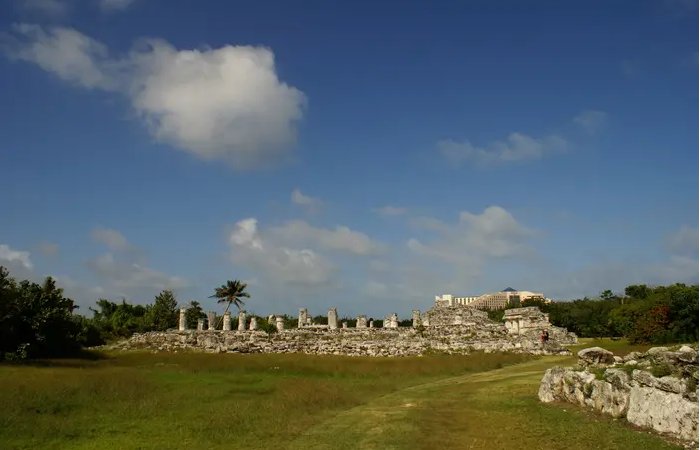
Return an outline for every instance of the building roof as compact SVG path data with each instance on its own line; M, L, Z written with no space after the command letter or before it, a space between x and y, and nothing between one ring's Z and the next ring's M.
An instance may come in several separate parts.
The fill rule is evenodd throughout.
M517 290L516 290L511 287L508 287L501 292L517 292Z

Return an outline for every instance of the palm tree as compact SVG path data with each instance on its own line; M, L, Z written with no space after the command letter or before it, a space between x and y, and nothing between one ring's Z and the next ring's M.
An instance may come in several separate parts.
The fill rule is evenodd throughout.
M215 289L215 294L208 298L217 298L219 303L228 303L224 315L228 312L232 303L238 308L239 312L241 311L241 306L244 305L242 298L250 298L250 294L246 292L247 284L238 280L229 280L223 285Z

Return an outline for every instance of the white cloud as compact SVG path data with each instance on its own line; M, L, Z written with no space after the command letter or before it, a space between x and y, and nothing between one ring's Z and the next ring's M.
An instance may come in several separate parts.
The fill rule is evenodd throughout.
M456 166L464 164L473 164L479 166L486 166L524 161L541 159L545 156L566 150L568 143L563 137L552 135L541 138L535 138L519 133L511 133L506 140L494 142L485 147L476 146L467 140L460 142L451 139L438 142L438 150L449 162Z
M107 11L118 11L127 9L135 0L99 0L99 4L102 10Z
M233 260L237 263L250 268L256 271L270 282L307 285L316 285L323 284L329 281L334 268L328 260L312 250L307 248L296 249L278 245L269 241L258 231L256 218L249 218L237 222L229 236L229 243Z
M58 27L44 29L36 25L19 24L13 27L14 34L5 39L5 51L10 57L33 63L65 80L86 88L95 88L122 93L130 99L132 106L154 137L204 160L224 160L237 169L255 168L287 159L289 150L296 140L296 124L302 117L306 99L304 93L278 80L272 50L262 47L228 45L217 49L178 50L166 41L157 39L143 40L126 56L120 59L110 57L106 46L74 29Z
M130 246L127 240L119 231L106 228L99 227L92 230L91 235L94 241L104 244L110 249L116 251L120 251L127 250Z
M608 122L608 115L605 111L591 110L587 110L582 112L573 119L574 122L590 134L594 134L602 130Z
M434 227L438 234L436 239L426 244L414 238L410 239L407 243L408 248L415 253L433 258L464 267L476 272L485 264L487 259L498 258L510 258L527 255L532 251L526 241L534 235L533 231L519 224L509 212L499 206L490 206L480 214L474 214L467 212L461 212L457 225L442 224L440 228Z
M305 208L311 212L317 211L321 207L323 203L320 199L309 196L303 194L300 189L297 188L292 191L291 195L291 199L292 203L301 206Z
M175 276L170 276L164 273L131 261L118 259L111 253L106 253L88 262L88 266L96 273L111 284L112 288L129 290L134 289L140 289L144 288L153 291L158 291L166 289L176 289L183 288L188 286L188 282L183 278Z
M338 251L358 255L368 255L377 253L381 251L383 247L380 243L374 241L368 236L361 232L355 231L345 226L337 226L333 229L327 229L314 227L303 221L290 221L279 227L274 227L269 230L270 235L275 239L282 242L291 242L304 245L317 246L324 249Z
M24 269L31 270L33 269L33 265L30 259L30 252L24 251L15 250L8 246L4 244L0 244L0 265L4 265L3 263L17 264L24 268Z
M12 27L15 33L5 38L3 47L9 58L35 63L44 70L52 73L64 80L89 89L96 88L110 90L116 88L116 81L106 70L110 64L107 49L104 45L85 35L73 29L58 27L52 27L45 29L38 25L24 24L17 24Z
M407 209L402 207L388 205L383 207L374 209L378 214L384 216L398 216L403 215L407 213Z

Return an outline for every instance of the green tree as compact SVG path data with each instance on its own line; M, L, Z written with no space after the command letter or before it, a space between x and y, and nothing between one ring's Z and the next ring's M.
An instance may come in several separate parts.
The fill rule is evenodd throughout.
M77 308L72 300L63 296L63 292L51 277L47 277L41 285L25 280L18 283L10 276L6 268L0 266L0 359L19 359L39 357L65 356L75 353L80 347L77 336L81 328L71 313Z
M155 297L155 302L152 308L150 308L149 317L153 329L157 331L163 331L177 326L178 320L177 301L172 290L164 290Z
M195 328L199 319L205 319L206 315L198 301L191 301L187 309L186 314L186 321L188 328Z
M217 298L219 303L227 303L227 304L224 314L229 311L231 304L234 304L238 309L240 313L241 309L241 306L244 305L242 298L250 298L250 294L246 292L247 284L238 280L229 280L223 285L215 289L215 293L208 298Z

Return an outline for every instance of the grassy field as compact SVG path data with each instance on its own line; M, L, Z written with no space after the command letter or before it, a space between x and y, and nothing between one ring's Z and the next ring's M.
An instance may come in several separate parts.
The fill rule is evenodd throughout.
M553 357L537 359L516 355L484 354L391 359L335 357L300 355L219 355L190 353L168 354L128 353L93 361L45 361L29 365L0 365L0 448L132 449L202 448L305 448L332 449L336 448L387 449L421 448L490 449L586 448L653 449L676 448L651 435L635 431L627 425L566 405L545 405L538 403L536 393L544 369L556 364L571 364L573 358ZM624 352L623 344L616 343L620 352Z

